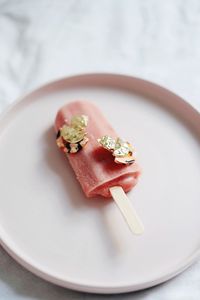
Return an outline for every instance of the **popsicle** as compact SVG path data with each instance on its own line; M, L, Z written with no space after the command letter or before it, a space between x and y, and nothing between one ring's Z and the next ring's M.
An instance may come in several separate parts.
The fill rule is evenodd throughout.
M112 197L118 205L130 228L134 233L139 234L143 232L143 226L125 193L131 190L137 183L140 172L140 168L135 159L131 158L127 164L121 163L122 159L121 157L117 157L119 161L117 163L110 151L107 151L106 147L101 147L102 140L106 138L109 143L108 137L112 137L113 140L117 140L118 136L100 110L92 103L85 101L76 101L67 104L58 111L55 121L55 128L59 142L58 145L65 152L78 180L84 192L87 197L94 197L99 195L105 197ZM60 143L61 128L64 128L62 134L69 134L65 132L65 127L69 130L73 140L81 142L62 145L62 139ZM81 119L82 129L79 130L80 121ZM71 123L73 125L71 129L69 127ZM74 125L77 129L74 133ZM86 126L86 130L81 130Z

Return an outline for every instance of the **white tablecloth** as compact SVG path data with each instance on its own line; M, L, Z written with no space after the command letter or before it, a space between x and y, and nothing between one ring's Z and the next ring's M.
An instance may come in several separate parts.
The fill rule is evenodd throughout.
M111 72L124 73L148 79L167 87L183 97L200 109L200 0L171 0L165 1L147 0L39 0L0 0L0 110L2 111L19 96L48 81L72 74L90 72ZM47 300L60 299L132 299L145 300L168 299L195 300L200 299L200 262L195 264L182 274L170 281L157 287L144 291L122 295L109 296L91 295L75 292L52 285L38 278L25 270L6 254L4 250L0 247L0 300L14 299L43 299Z

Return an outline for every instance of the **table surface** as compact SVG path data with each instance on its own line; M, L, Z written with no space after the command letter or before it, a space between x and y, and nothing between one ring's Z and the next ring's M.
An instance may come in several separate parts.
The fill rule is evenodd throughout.
M61 0L57 1L39 0L32 1L20 0L0 0L0 70L1 74L0 87L0 111L4 110L8 104L12 102L19 96L49 81L72 74L91 72L110 72L123 73L140 77L153 81L170 89L197 107L200 108L200 15L200 2L196 0L185 1L177 0L162 1L150 0L146 1L134 0L78 0ZM50 300L57 299L133 299L137 300L158 299L186 299L195 300L200 298L200 262L198 262L177 277L159 286L143 291L121 295L92 295L71 291L46 282L27 271L10 258L4 250L0 247L0 299L46 299Z

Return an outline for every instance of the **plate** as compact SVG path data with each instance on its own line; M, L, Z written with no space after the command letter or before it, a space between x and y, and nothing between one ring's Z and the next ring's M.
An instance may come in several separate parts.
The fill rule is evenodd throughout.
M69 288L82 291L101 293L119 293L143 289L165 281L181 272L197 259L200 253L200 183L200 114L182 99L171 92L155 84L129 76L109 74L89 74L66 78L46 85L27 95L10 107L2 116L0 122L0 240L2 245L12 257L30 271L51 282ZM143 172L139 183L128 195L144 223L145 233L141 236L134 236L130 232L113 201L109 201L101 198L89 199L85 198L66 159L57 149L53 127L54 118L57 111L64 104L76 99L86 99L92 101L100 107L120 136L130 141L135 145Z

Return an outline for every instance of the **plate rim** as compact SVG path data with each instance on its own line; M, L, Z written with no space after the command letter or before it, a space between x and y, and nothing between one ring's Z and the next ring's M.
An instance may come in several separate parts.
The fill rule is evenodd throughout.
M34 274L47 281L63 287L68 288L79 291L93 293L110 294L123 293L145 289L162 283L176 276L193 264L196 261L200 258L200 247L190 256L167 273L162 276L154 278L152 280L135 284L129 284L102 286L103 285L93 284L89 285L75 281L65 279L58 277L60 276L53 275L33 264L31 262L29 259L23 257L16 249L12 247L12 242L13 241L9 242L9 238L7 239L0 227L0 244L12 258L16 261L22 266ZM157 88L165 92L174 97L192 111L200 117L199 109L172 91L156 83L152 82L148 80L137 77L120 73L106 73L97 72L93 73L87 73L75 74L64 77L45 83L26 93L18 98L12 103L7 106L0 115L0 126L1 128L1 123L7 115L21 103L27 100L28 97L34 96L34 94L53 86L53 85L57 86L60 82L60 84L71 79L76 80L83 78L87 79L87 77L98 77L97 79L107 76L114 77L119 80L122 78L137 81L141 83L145 84L149 87Z

